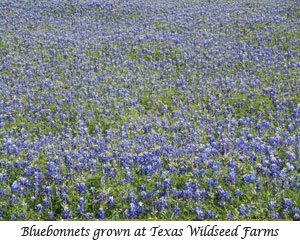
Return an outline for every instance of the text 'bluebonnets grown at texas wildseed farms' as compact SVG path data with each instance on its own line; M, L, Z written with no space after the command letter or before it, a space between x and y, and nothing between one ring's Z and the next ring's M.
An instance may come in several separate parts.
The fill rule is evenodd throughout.
M92 236L92 240L97 240L103 237L144 237L148 236L155 237L203 237L237 237L240 239L245 239L248 237L275 237L279 235L279 229L272 229L254 228L247 226L238 225L233 228L223 228L218 226L217 224L213 225L207 225L203 226L187 225L186 230L183 228L166 228L160 225L154 225L151 227L145 227L133 229L129 228L105 228L91 229L83 227L75 229L69 228L57 228L50 224L47 228L40 228L35 225L23 227L21 229L21 236L29 237L38 236L42 237L46 236L65 237L85 237Z

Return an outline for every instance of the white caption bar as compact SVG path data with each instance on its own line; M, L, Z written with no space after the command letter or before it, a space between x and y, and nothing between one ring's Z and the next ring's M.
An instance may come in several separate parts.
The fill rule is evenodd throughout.
M176 239L181 240L208 239L212 240L217 239L241 239L245 240L255 239L274 240L299 239L300 222L278 221L92 221L88 222L78 221L41 221L11 222L0 222L1 239L25 240L32 239L58 240L62 239L95 240L139 239L149 240L152 239Z

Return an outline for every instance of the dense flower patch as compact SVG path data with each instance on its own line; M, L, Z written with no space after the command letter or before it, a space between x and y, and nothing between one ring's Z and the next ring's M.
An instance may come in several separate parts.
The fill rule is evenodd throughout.
M0 2L0 134L0 219L212 219L300 219L300 2L295 0L232 0L115 0L25 1L13 0Z

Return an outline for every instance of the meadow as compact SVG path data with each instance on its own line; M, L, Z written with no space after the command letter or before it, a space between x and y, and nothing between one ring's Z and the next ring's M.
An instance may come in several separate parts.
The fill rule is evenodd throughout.
M142 219L147 220L170 219L249 219L258 220L273 219L300 220L300 2L296 0L63 0L1 0L0 5L0 218L4 220L45 220L49 219L96 220Z

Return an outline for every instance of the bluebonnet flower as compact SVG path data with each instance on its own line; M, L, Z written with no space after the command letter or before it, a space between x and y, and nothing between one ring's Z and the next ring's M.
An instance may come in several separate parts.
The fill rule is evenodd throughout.
M226 214L226 219L234 219L234 217L230 214Z
M167 210L168 208L168 201L166 197L161 197L158 201L154 202L154 204L157 208L159 212L160 211Z
M242 180L243 184L256 183L257 183L257 177L253 174L246 174L248 175L244 175L242 178Z
M229 193L228 192L223 190L224 189L218 189L218 193L217 195L219 199L218 204L220 205L224 205L226 201L227 201L229 197Z
M23 192L22 187L17 181L14 181L12 185L11 184L11 189L13 193L22 193Z
M212 178L208 178L210 179L207 179L207 185L210 187L208 188L212 188L219 185L219 183L214 181Z
M133 203L131 203L129 208L127 209L125 213L125 217L129 219L136 219L138 217L138 213L136 205Z
M13 205L18 203L19 201L17 197L16 196L12 196L10 199L10 203L9 201L11 207L12 205L13 207Z
M46 207L50 207L51 204L49 200L47 199L43 199L42 203L43 207L48 208Z
M294 209L293 210L293 220L300 220L300 210L296 208Z
M275 210L277 207L276 201L270 201L269 206L268 204L268 209L271 211Z
M197 207L194 209L194 210L196 214L196 219L204 219L205 218L205 214L203 210L201 208Z
M79 193L77 194L84 195L86 194L87 187L84 183L80 183L80 184L75 185L75 190Z
M40 212L44 210L43 206L40 204L38 204L36 210L36 211Z
M144 191L143 190L140 194L141 201L142 200L146 200L148 197L147 193Z
M90 190L91 195L95 195L96 193L96 188L95 187L91 187Z
M271 217L273 219L282 219L282 218L278 212L276 212L272 214Z
M238 180L237 181L237 176L236 171L232 169L228 169L228 175L224 176L224 181L229 185L236 184Z
M209 211L205 214L205 218L208 219L214 219L216 215L216 213L212 211Z
M8 180L8 174L6 173L2 174L1 172L0 177L0 182L4 182Z
M65 208L63 212L62 220L63 219L72 219L71 212L68 208Z
M99 209L96 216L97 219L105 219L106 218L105 213L106 212L102 209Z
M180 208L177 206L176 206L171 210L173 210L174 216L175 217L180 217L181 213L180 215Z
M288 210L288 211L292 209L292 208L295 204L292 200L288 199L284 199L286 198L282 199L282 207L284 210Z
M163 183L164 191L165 191L171 188L171 180L172 179L168 178L164 180Z
M50 210L47 214L48 218L51 219L55 219L55 216L53 212L51 211Z
M79 216L84 216L85 214L85 200L82 196L78 201L77 209L76 209Z
M162 187L162 183L161 182L157 182L155 185L156 190L157 189L161 189Z
M115 203L115 201L113 197L109 197L107 203L109 208L110 208L114 207Z
M290 152L286 152L285 154L288 160L292 162L296 159L294 154Z
M244 193L239 190L236 190L235 193L236 196L239 197Z
M125 174L125 180L124 178L125 182L130 183L134 182L133 181L133 176L130 170L131 169L126 169Z
M247 204L245 205L243 205L239 206L239 217L242 219L247 219L249 218L249 214L253 211L251 205Z

